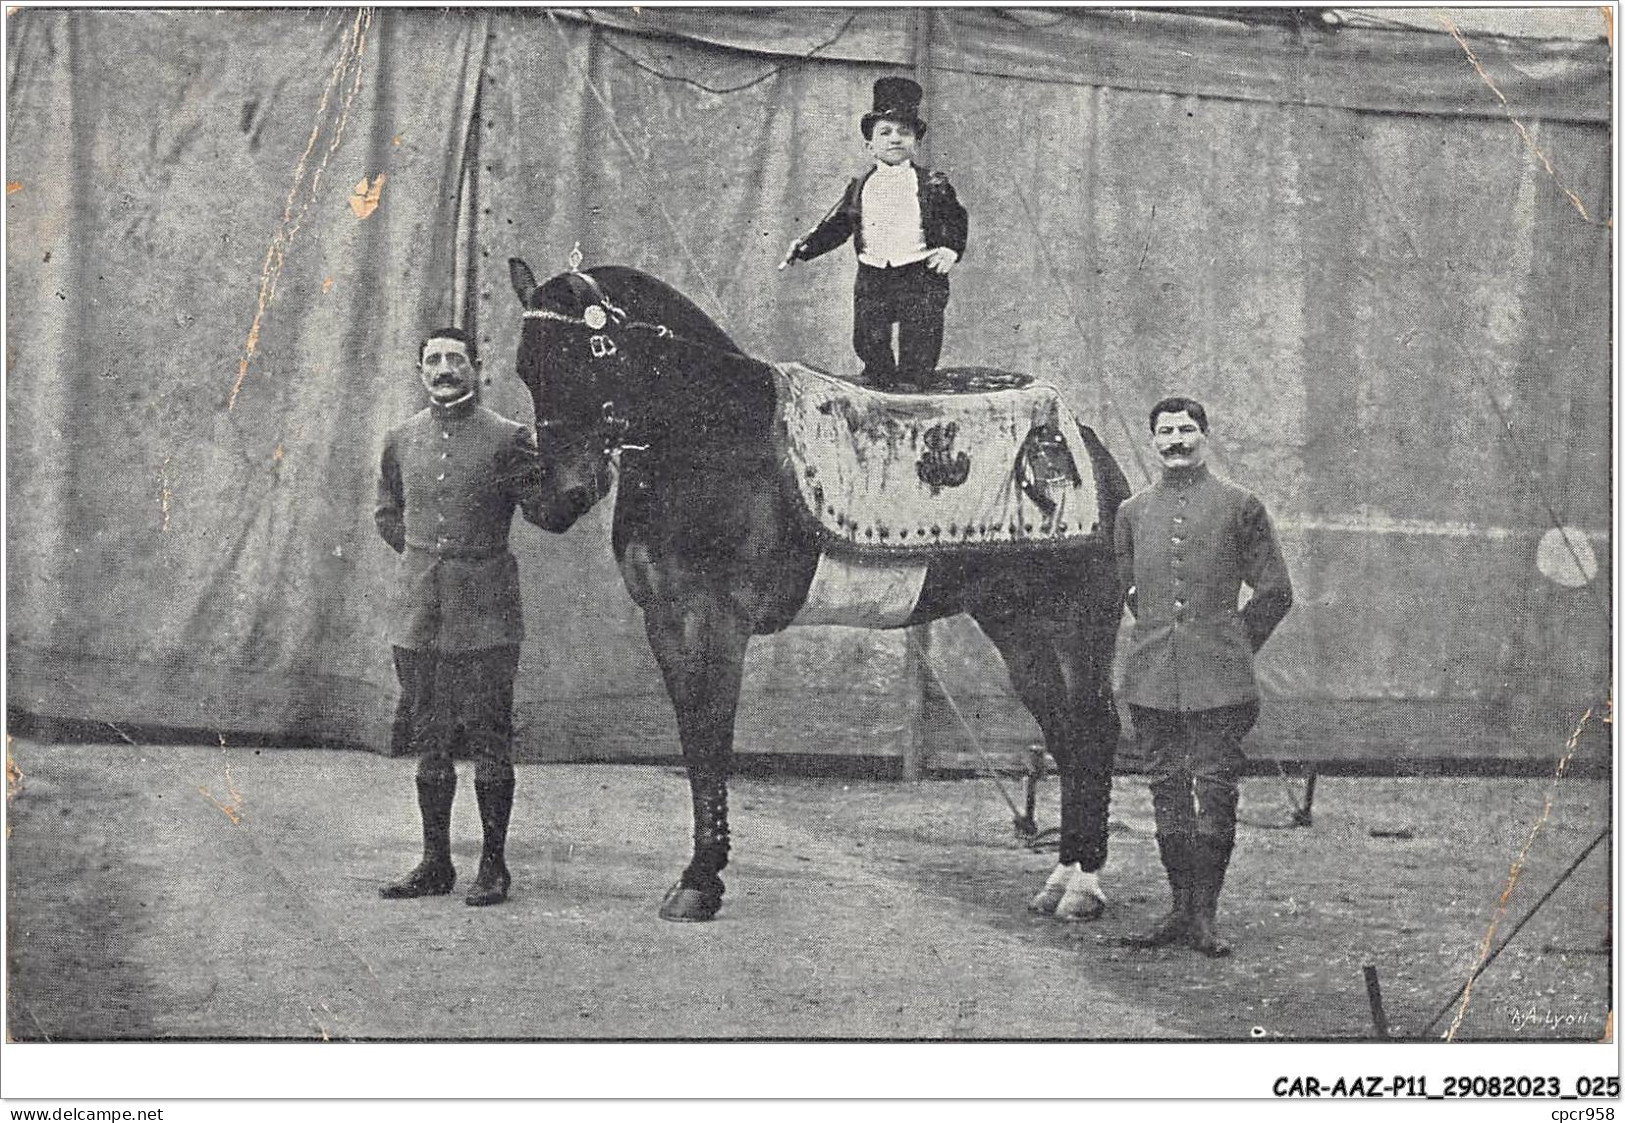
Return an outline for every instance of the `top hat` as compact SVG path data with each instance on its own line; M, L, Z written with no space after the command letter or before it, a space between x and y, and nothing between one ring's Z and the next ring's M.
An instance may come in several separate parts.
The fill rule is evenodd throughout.
M860 127L865 140L871 140L875 122L883 119L906 123L912 127L917 137L923 137L926 131L926 122L918 116L918 108L924 93L919 84L905 77L885 77L877 80L873 86L874 106L861 120Z

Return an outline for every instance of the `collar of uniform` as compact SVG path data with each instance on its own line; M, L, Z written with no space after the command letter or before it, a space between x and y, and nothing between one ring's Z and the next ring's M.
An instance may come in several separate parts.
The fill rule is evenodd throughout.
M912 175L915 169L911 161L906 160L902 163L897 165L889 165L877 160L874 171L874 175L882 179L899 179L906 175Z
M1205 463L1191 468L1165 468L1158 485L1164 488L1182 490L1197 486L1210 478L1210 471Z
M443 403L430 399L430 406L433 416L440 418L458 418L466 416L471 413L476 404L477 394L471 389L465 396L448 403Z

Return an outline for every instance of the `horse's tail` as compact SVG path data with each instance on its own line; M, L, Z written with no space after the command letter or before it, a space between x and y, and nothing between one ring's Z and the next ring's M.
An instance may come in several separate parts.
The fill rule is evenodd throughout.
M1102 531L1109 543L1112 535L1117 509L1133 492L1120 466L1094 430L1088 425L1078 422L1079 433L1089 454L1094 473Z

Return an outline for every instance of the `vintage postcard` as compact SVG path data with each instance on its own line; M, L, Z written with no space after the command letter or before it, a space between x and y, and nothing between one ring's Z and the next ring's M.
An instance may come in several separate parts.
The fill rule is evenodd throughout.
M1614 820L1614 7L108 7L23 5L6 10L6 1061L8 1098L857 1097L1555 1101L1617 1100ZM370 1043L365 1052L278 1051L271 1080L185 1060L197 1044ZM399 1061L477 1042L485 1069Z

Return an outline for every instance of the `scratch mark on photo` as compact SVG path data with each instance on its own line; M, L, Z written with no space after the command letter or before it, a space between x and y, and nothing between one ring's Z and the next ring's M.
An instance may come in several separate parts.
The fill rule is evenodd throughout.
M12 736L8 734L6 740L7 744L6 763L6 799L9 804L21 790L24 774L16 762L11 750L13 742Z
M224 776L228 800L222 800L215 796L205 785L198 785L197 791L213 803L235 826L242 822L241 812L243 803L243 796L236 788L231 774L229 760L224 765ZM222 734L216 734L223 751L228 747Z
M1463 34L1445 12L1437 12L1436 16L1463 51L1480 78L1500 102L1508 118L1518 132L1525 145L1538 159L1548 175L1585 222L1612 230L1612 219L1600 221L1593 219L1578 194L1566 185L1559 176L1550 159L1518 117L1514 114L1507 98L1482 65Z
M260 336L267 309L273 299L288 248L293 242L306 212L315 198L323 172L342 139L352 104L360 88L367 33L373 16L369 8L357 11L348 36L332 69L316 110L314 123L304 150L296 163L279 230L271 240L262 269L255 313L243 346L237 376L230 393L227 409L233 409L259 345ZM306 184L306 168L329 121L329 110L335 92L343 86L347 74L351 79L332 125L331 140Z
M168 470L172 457L166 454L161 465L159 475L159 499L161 520L160 525L160 533L168 533L171 492L168 479Z
M1511 865L1505 886L1498 898L1489 924L1480 942L1477 956L1464 987L1456 1014L1444 1036L1445 1041L1454 1041L1470 1005L1474 982L1480 969L1486 962L1494 945L1497 928L1505 916L1510 898L1523 872L1529 853L1549 818L1554 807L1557 786L1565 774L1583 733L1593 717L1593 711L1588 708L1581 716L1567 743L1548 786L1542 808ZM1605 724L1612 724L1611 697L1606 703L1602 719Z

